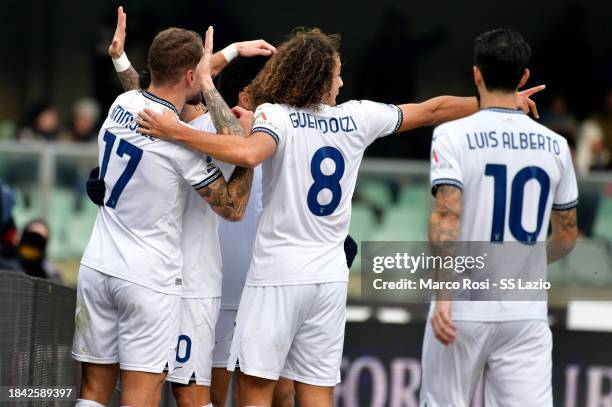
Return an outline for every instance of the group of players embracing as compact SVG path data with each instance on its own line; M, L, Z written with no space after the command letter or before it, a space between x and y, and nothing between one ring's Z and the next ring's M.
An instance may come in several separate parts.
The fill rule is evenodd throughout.
M417 104L390 105L363 100L335 104L342 83L338 36L326 34L316 29L295 31L277 48L262 40L235 43L213 54L213 29L209 26L204 41L196 32L172 27L157 34L149 47L147 72L137 74L124 53L126 14L119 7L117 28L109 52L126 93L117 96L98 134L99 168L89 183L90 196L100 206L91 238L81 261L78 282L73 357L82 363L82 380L78 406L107 406L117 386L122 406L157 406L164 380L173 382L173 392L179 406L224 406L231 372L237 370L237 405L242 406L293 406L295 395L301 407L332 407L334 387L340 380L349 267L352 257L348 235L352 196L364 150L379 137L475 115L481 107L476 97L440 96ZM529 97L542 87L517 93L520 77L512 89L501 88L517 113L536 109ZM432 181L439 192L454 187L460 192L469 181L446 176ZM515 32L500 30L484 34L492 46ZM440 402L426 390L427 406L465 405ZM452 329L439 323L433 327L441 336ZM497 50L487 57L493 60L501 54Z

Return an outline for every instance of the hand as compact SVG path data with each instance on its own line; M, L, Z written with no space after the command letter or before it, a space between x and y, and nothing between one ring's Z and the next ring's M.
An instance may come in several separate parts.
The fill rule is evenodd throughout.
M115 32L110 46L109 47L108 52L109 56L113 59L117 59L123 54L126 34L126 19L127 17L123 10L123 6L119 6L117 10L117 24Z
M212 81L212 60L213 38L214 30L212 26L209 26L205 34L205 40L204 44L203 57L202 59L196 68L196 73L200 78L202 85L202 91L205 92L215 86Z
M235 115L244 131L246 136L250 135L252 129L254 114L253 112L242 108L237 106L230 111Z
M456 329L451 317L452 301L436 301L436 303L431 322L436 338L446 346L452 343L456 340Z
M160 139L169 140L173 140L181 130L182 126L174 113L169 110L164 109L162 113L158 113L148 109L144 109L143 111L139 112L136 121L140 126L137 130L139 133L152 136Z
M538 85L540 86L533 87L517 93L517 98L518 106L523 112L527 113L531 112L534 118L539 119L539 115L537 109L536 104L531 98L532 95L541 91L545 89L545 85Z
M264 40L260 39L258 40L246 41L234 43L240 56L244 57L265 56L269 56L276 53L276 48Z

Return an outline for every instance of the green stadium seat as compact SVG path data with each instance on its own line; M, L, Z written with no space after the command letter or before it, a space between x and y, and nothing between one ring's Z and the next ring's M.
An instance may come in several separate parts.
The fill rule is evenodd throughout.
M606 197L608 198L603 198L600 202L595 221L594 231L594 235L597 237L612 241L612 198Z
M567 266L568 279L577 283L590 286L607 286L612 285L612 262L609 242L600 240L579 240L574 249L567 257L565 261Z
M370 204L372 204L382 208L388 207L392 205L392 195L388 186L385 182L372 180L360 180L357 184L356 193L362 200Z
M393 207L385 212L382 227L375 235L373 240L384 241L423 241L427 240L427 227L428 217L421 211L406 207Z

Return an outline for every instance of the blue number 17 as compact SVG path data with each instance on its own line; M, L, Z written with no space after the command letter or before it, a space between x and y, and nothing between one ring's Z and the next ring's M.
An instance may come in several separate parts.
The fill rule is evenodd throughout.
M130 158L123 172L113 187L109 198L105 204L106 206L114 209L121 195L127 184L134 174L143 154L143 150L121 138L116 153L119 157L123 157L126 153ZM105 144L105 148L100 173L100 179L104 180L113 147L116 140L116 136L108 131L106 131L103 137Z

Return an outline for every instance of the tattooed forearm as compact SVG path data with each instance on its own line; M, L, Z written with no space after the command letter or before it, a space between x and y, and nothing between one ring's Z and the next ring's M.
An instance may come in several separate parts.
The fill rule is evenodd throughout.
M244 215L247 206L252 184L253 170L240 167L236 167L228 183L222 177L199 191L204 198L211 206L215 213L227 220L234 221L240 220Z
M435 206L430 219L429 234L429 238L431 242L457 241L459 237L461 205L461 190L455 187L443 185L439 187L436 194Z
M567 255L575 247L575 242L578 236L577 217L577 213L575 208L572 209L559 211L554 209L551 213L551 217L552 233L549 241L547 247L548 263L552 263Z
M242 137L246 137L246 134L240 125L238 120L234 115L222 97L216 89L212 88L204 93L204 97L212 119L218 133L229 135L237 135Z
M117 75L121 83L124 90L127 91L132 90L139 89L139 75L131 64L128 69L122 72L117 72Z

